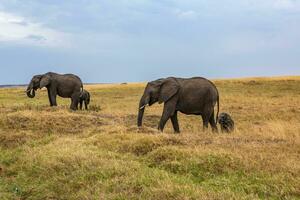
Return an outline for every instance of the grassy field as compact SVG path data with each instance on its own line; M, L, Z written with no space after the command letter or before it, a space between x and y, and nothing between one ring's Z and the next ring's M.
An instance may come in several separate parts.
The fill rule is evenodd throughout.
M201 117L179 114L179 122L182 133L175 136L169 121L163 134L156 129L162 110L162 105L155 105L146 109L143 129L136 128L137 105L145 84L109 85L96 85L86 86L92 96L90 110L73 112L69 110L69 100L58 98L58 107L50 109L45 90L39 91L34 99L27 98L23 88L0 89L0 199L167 199L300 199L300 77L280 77L278 78L258 78L223 80L214 80L220 92L220 110L231 114L236 124L236 132L229 134L215 134L210 131L203 132Z

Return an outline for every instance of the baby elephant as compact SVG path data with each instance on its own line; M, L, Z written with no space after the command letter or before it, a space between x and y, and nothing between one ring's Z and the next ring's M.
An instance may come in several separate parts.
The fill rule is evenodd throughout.
M88 109L88 105L90 102L90 94L87 90L83 90L80 94L79 98L80 108L82 111L82 106L84 101L86 111Z
M234 129L234 122L230 115L227 113L221 113L218 118L218 123L219 123L221 127L221 131L224 132L229 133L233 131Z

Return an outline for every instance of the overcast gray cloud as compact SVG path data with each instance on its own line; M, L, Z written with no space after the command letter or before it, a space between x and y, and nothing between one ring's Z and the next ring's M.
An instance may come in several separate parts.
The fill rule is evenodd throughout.
M175 0L118 0L114 1L84 0L71 1L49 0L42 1L34 0L0 0L0 66L2 70L0 84L11 83L22 83L27 82L33 74L51 71L57 71L63 73L76 73L81 76L85 82L109 82L142 81L167 76L189 76L226 77L279 75L300 74L299 48L300 42L300 0L242 0L238 1L228 0L221 1L211 0L187 0L183 1Z

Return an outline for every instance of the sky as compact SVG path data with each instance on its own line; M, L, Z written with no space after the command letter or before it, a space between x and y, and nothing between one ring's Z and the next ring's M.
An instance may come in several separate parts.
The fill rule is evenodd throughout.
M19 84L28 83L33 75L46 73L50 71L61 73L73 73L79 75L84 82L93 83L135 82L148 81L168 76L185 77L200 76L210 78L221 78L288 75L300 75L300 0L191 0L42 0L0 0L0 84Z

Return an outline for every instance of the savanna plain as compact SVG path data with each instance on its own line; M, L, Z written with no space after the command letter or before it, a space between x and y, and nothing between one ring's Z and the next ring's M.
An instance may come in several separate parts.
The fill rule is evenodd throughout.
M300 76L293 77L254 78L221 80L214 80L220 94L220 112L229 112L235 121L236 127L234 133L212 133L210 129L203 133L201 117L179 114L180 134L174 134L171 123L167 123L164 133L157 132L157 127L162 110L162 104L156 104L146 109L142 128L137 128L136 124L139 99L142 95L145 84L140 83L87 85L83 86L91 92L90 111L69 111L69 99L58 98L59 107L49 107L46 89L39 91L34 99L27 98L24 88L10 88L0 89L0 199L174 199L300 199Z

